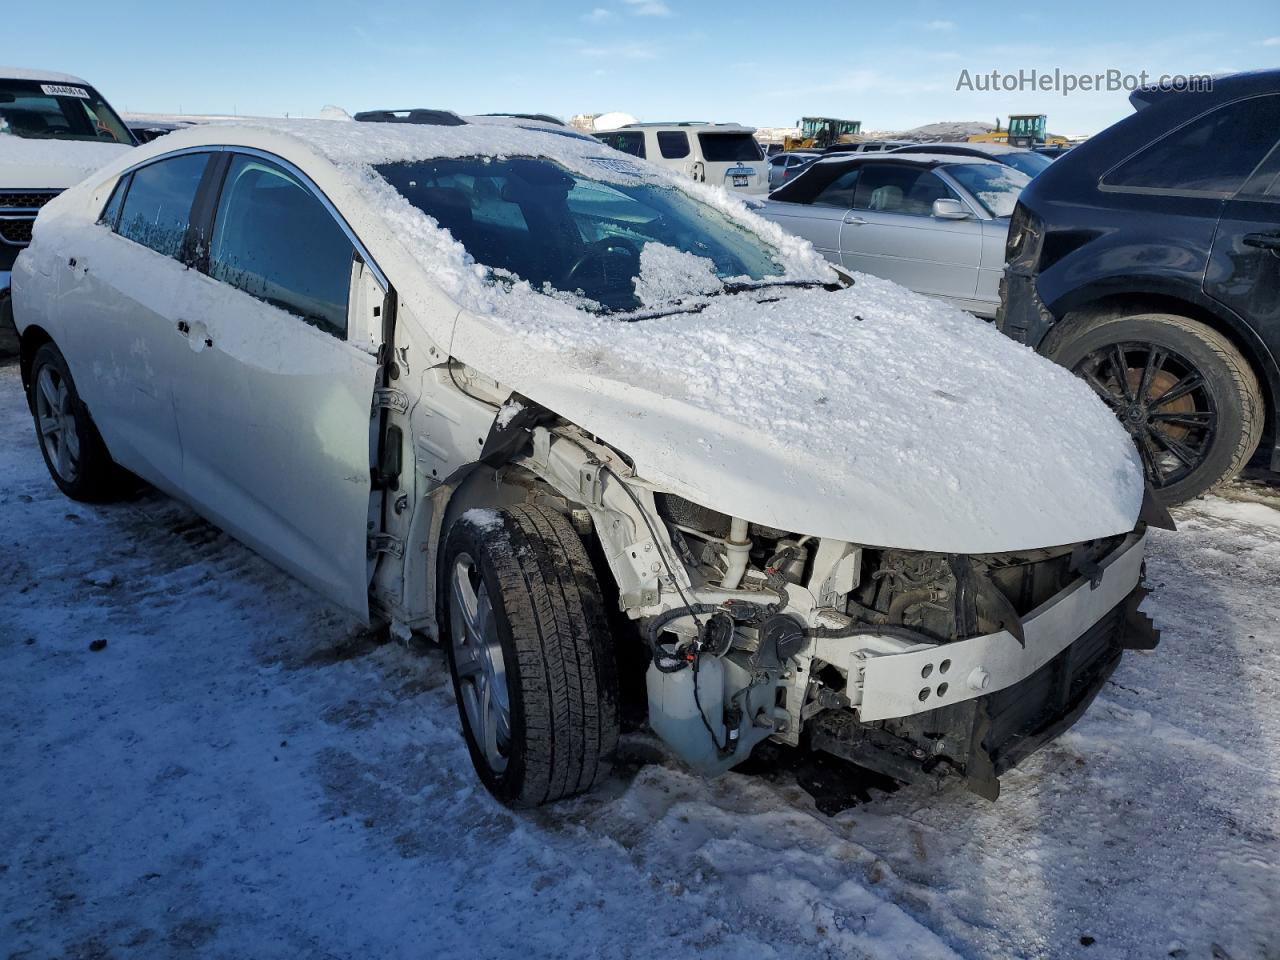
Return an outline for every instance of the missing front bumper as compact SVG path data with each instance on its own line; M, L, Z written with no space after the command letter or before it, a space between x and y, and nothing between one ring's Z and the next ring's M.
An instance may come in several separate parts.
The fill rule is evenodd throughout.
M999 776L1069 728L1081 717L1117 665L1124 649L1154 649L1160 636L1149 618L1137 609L1146 592L1140 585L1065 649L1020 682L991 694L906 717L863 724L849 711L828 711L812 721L810 745L907 783L928 779L960 778L968 789L993 801L999 796Z

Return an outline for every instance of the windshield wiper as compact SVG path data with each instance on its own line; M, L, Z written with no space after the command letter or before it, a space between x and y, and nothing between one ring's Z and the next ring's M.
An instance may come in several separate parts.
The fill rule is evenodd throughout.
M813 280L782 280L780 281L744 282L736 283L725 283L720 290L711 292L706 296L715 296L722 293L733 294L780 287L803 288L815 288L820 287L833 292L843 288L838 284L829 284Z

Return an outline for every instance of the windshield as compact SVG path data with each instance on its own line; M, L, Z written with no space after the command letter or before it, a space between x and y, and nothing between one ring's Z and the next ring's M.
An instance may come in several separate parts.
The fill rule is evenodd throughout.
M1005 154L997 158L1000 162L1012 167L1032 178L1052 163L1052 158L1043 155L1032 151Z
M541 292L578 295L594 303L586 305L610 312L636 310L654 303L645 290L652 290L660 264L671 265L673 257L706 270L703 276L684 274L686 286L678 291L679 277L667 277L664 300L675 303L681 293L707 293L707 281L722 289L729 279L738 284L778 277L784 272L775 252L763 239L675 187L646 182L614 183L574 174L551 160L515 157L503 159L475 158L421 160L379 165L375 169L414 206L440 223L496 281L524 280ZM656 268L642 271L642 259Z
M1004 217L1011 216L1021 191L1030 181L1030 177L1018 170L1003 164L985 163L947 165L944 170L982 204L993 217Z
M699 133L698 138L704 160L708 162L726 162L757 161L763 158L761 149L753 135L745 133L719 134Z
M0 132L25 138L100 141L133 145L135 141L125 125L101 96L91 88L78 85L0 79Z

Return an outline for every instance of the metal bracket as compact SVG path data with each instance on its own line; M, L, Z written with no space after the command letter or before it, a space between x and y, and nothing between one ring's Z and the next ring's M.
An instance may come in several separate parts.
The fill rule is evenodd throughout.
M373 410L384 409L393 410L403 414L407 412L409 404L407 394L395 388L382 387L374 389L373 404Z
M368 555L370 559L380 553L390 554L398 559L403 558L404 548L404 541L389 534L378 534L368 537Z

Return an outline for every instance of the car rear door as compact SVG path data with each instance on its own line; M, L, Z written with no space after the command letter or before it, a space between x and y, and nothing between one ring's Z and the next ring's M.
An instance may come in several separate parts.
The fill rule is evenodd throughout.
M961 199L932 170L918 164L877 162L863 164L852 208L841 233L841 257L845 267L893 280L915 291L960 301L974 300L982 254L982 228L979 220L945 220L932 216L933 200L945 198Z
M371 459L376 439L371 409L378 366L373 338L349 314L351 281L365 259L357 253L354 235L311 181L283 160L229 151L218 158L223 168L220 194L211 198L203 217L207 253L183 302L182 325L186 362L175 388L176 414L184 451L184 485L193 503L234 535L341 606L367 618L368 561L367 542L371 504Z
M1280 144L1277 144L1235 195L1224 203L1215 234L1204 282L1205 293L1228 307L1250 324L1273 358L1280 359ZM1269 98L1280 103L1280 97ZM1278 135L1273 126L1272 135Z
M159 158L121 177L98 222L107 229L83 229L70 246L59 285L59 307L66 321L61 344L81 392L114 459L168 493L182 493L182 454L173 403L175 377L187 347L175 332L176 308L191 280L189 224L191 211L211 154L197 150Z

